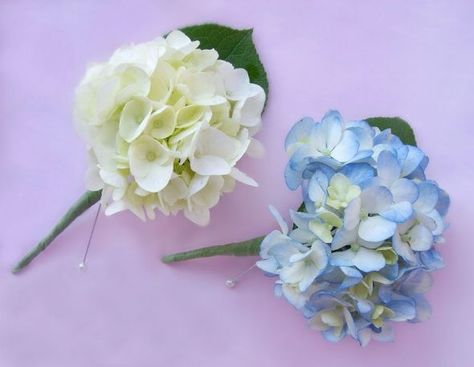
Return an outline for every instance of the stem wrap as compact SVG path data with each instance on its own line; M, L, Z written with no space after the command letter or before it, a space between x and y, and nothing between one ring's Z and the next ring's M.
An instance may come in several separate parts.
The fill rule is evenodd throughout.
M67 228L74 220L99 201L101 197L102 191L88 191L81 195L81 196L70 208L67 212L52 229L43 239L22 258L12 270L13 273L18 273L28 265L35 258L51 244L55 238Z
M167 263L171 263L200 258L223 255L232 256L257 256L260 250L260 245L264 237L264 236L256 238L244 241L215 246L205 247L189 251L172 254L162 257L162 262Z

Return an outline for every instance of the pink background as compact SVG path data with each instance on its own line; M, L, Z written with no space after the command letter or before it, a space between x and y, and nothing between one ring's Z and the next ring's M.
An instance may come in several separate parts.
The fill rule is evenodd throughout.
M465 1L261 1L40 1L0 0L0 174L0 367L205 366L381 366L473 366L474 264L472 190L473 179L474 53L473 1ZM428 171L451 195L450 227L442 251L448 267L435 275L435 286L429 294L434 310L432 320L420 325L396 325L397 342L389 344L373 343L364 350L349 340L333 346L307 327L303 319L285 301L273 297L272 281L254 269L236 289L228 290L223 281L250 266L255 258L217 258L170 266L160 263L160 256L173 251L243 239L270 231L276 226L266 208L270 202L283 212L298 205L299 194L287 191L282 173L286 160L282 142L290 125L305 114L319 118L328 108L338 108L347 119L381 115L399 115L412 122L420 145L432 159ZM161 217L145 225L129 213L100 218L86 273L78 270L94 212L84 215L26 272L16 277L8 271L18 258L39 239L82 191L85 166L84 146L74 132L71 115L74 89L88 62L105 58L123 43L146 41L176 27L207 21L218 22L236 27L255 27L254 38L268 73L271 93L260 138L267 150L265 161L246 159L241 166L261 183L258 189L241 186L232 194L224 197L212 213L212 225L201 229L179 217Z

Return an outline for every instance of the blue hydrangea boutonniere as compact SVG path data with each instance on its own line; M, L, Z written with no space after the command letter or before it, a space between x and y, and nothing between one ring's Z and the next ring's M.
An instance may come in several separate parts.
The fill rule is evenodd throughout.
M393 339L392 322L419 322L427 319L432 311L424 296L432 283L430 273L442 267L442 259L437 249L446 226L445 218L449 205L449 195L435 183L424 176L429 158L417 147L412 128L400 118L371 118L361 121L345 122L337 111L329 111L319 123L310 118L304 118L296 123L287 135L285 146L290 158L285 171L286 184L291 190L302 189L302 206L297 210L290 210L292 224L288 225L274 208L269 207L280 228L265 236L237 243L211 247L165 256L162 260L167 263L214 255L261 256L255 264L267 274L275 277L275 294L284 298L303 314L312 328L319 330L328 341L338 341L348 335L364 346L372 339L388 341ZM231 280L229 286L236 284Z

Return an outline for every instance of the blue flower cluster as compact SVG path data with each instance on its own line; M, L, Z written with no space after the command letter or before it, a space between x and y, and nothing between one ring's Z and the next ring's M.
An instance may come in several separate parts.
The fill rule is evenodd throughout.
M287 136L285 146L290 157L285 174L288 187L293 190L302 187L305 211L290 211L293 224L291 229L274 208L270 208L281 228L267 235L261 245L259 267L268 274L278 276L275 288L276 294L284 297L309 320L310 325L321 332L329 341L339 341L348 334L364 346L372 339L387 341L393 338L391 321L417 322L429 318L431 309L424 296L431 284L430 272L444 266L436 247L443 241L442 234L446 226L444 219L449 205L449 196L433 181L427 180L424 173L429 158L417 147L406 145L388 129L381 131L364 121L344 122L339 112L329 111L319 123L308 117L296 123Z

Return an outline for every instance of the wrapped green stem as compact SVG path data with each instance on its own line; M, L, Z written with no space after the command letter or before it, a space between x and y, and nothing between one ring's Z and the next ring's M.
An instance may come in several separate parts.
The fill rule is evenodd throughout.
M28 265L35 258L50 245L57 236L61 233L77 218L100 200L102 192L101 190L99 191L88 191L81 195L81 196L70 208L67 212L52 229L41 241L24 256L12 270L13 273L18 273Z
M161 258L163 263L171 263L194 259L198 258L202 258L222 255L227 256L257 256L260 250L260 245L264 237L263 236L249 240L221 245L206 247L184 252L167 255Z

